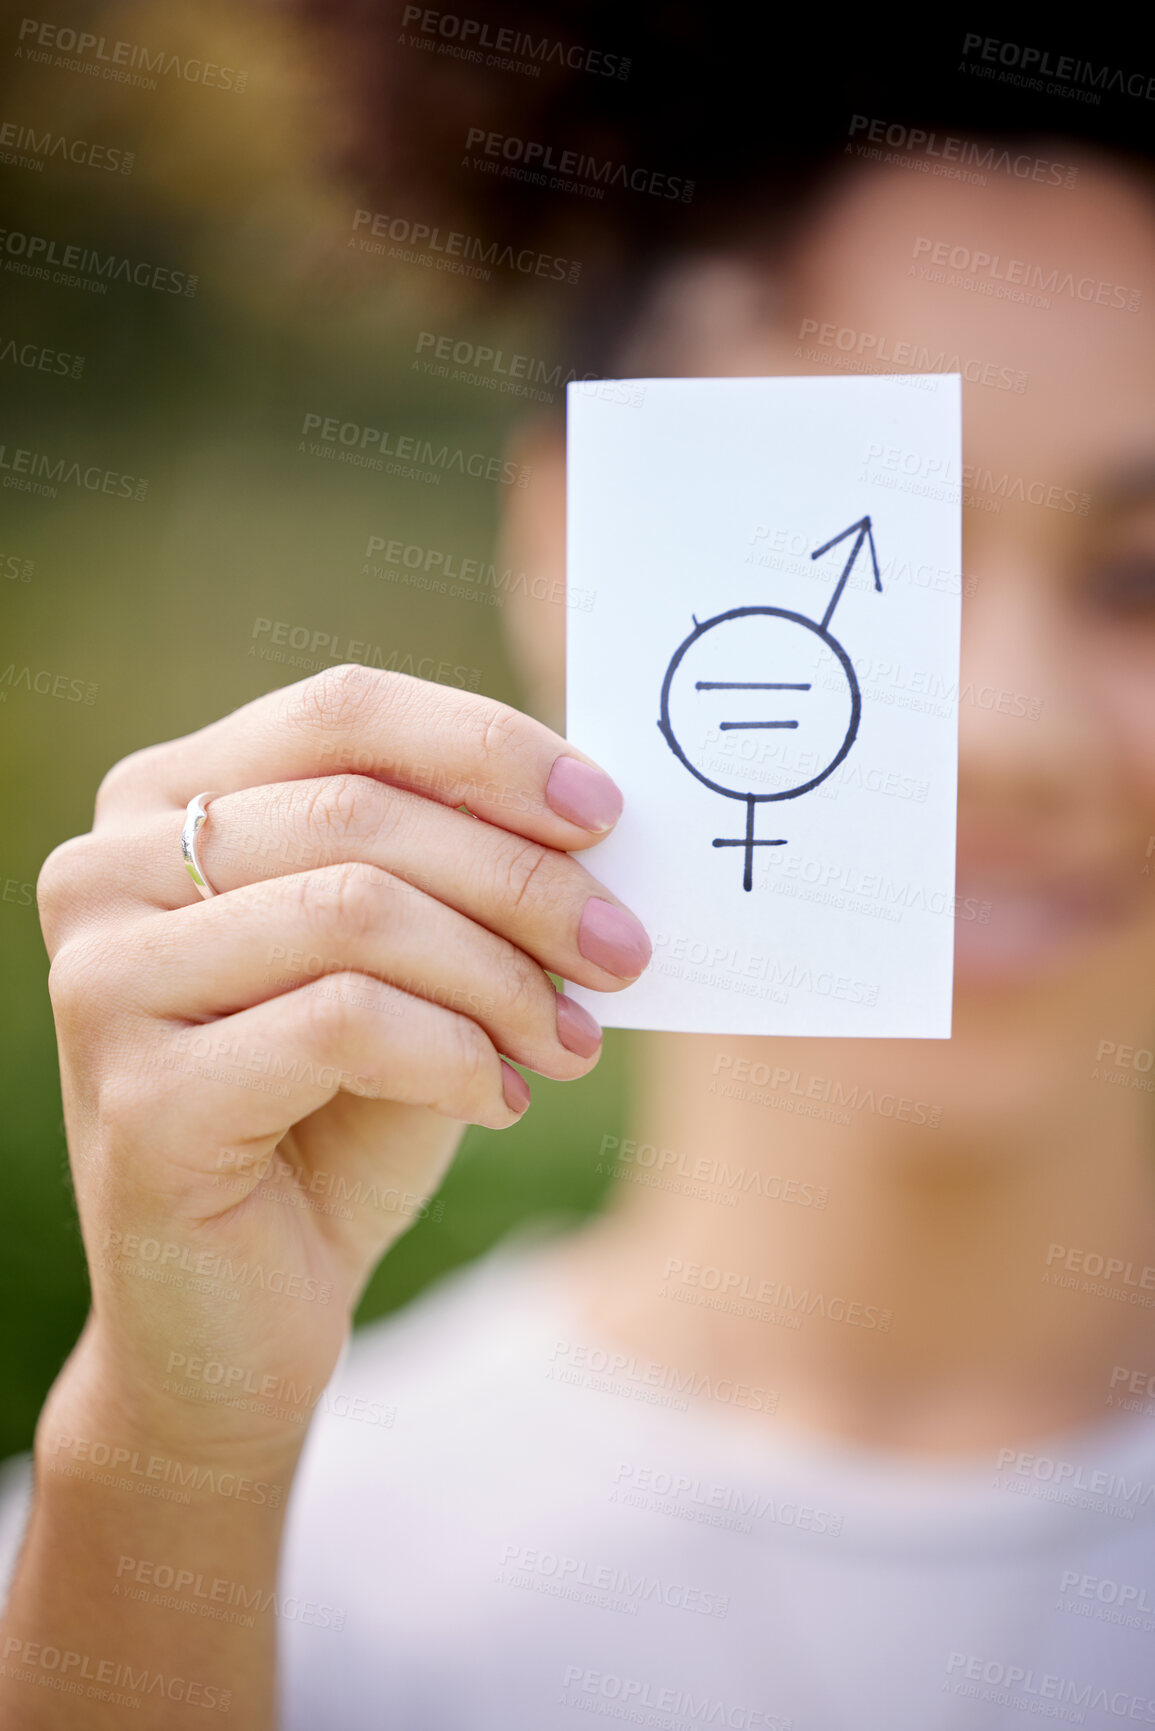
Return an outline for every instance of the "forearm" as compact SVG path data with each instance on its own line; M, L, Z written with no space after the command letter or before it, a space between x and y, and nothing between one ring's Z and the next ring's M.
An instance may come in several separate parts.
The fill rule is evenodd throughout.
M275 1722L276 1582L285 1506L299 1445L208 1453L149 1434L105 1403L54 1402L51 1397L37 1438L35 1503L0 1634L0 1722L32 1730L103 1731L110 1727L188 1728L228 1721L258 1731L269 1731Z
M94 1318L46 1404L38 1439L36 1504L0 1638L0 1722L28 1727L186 1726L226 1711L248 1731L268 1731L274 1720L274 1594L284 1506L312 1403L333 1373L357 1298L378 1260L440 1182L465 1123L505 1129L524 1115L530 1090L514 1064L563 1080L588 1074L601 1050L598 1024L552 985L551 973L597 990L617 990L645 966L650 946L639 924L571 855L605 835L622 809L614 784L555 733L491 700L350 664L253 704L188 738L134 754L104 780L92 833L56 848L38 878L73 1175L93 1282ZM180 803L196 788L226 788L197 819L203 871L194 890L181 861ZM240 1400L231 1391L252 1386L305 1394ZM275 858L251 851L253 834L276 838Z

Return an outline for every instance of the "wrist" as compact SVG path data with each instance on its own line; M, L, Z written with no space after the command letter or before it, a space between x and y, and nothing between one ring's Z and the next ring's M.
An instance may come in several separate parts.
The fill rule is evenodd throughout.
M275 1511L284 1505L306 1435L306 1424L251 1424L249 1415L226 1408L201 1411L176 1398L159 1394L109 1350L92 1317L45 1401L36 1429L34 1456L40 1483L70 1481L181 1504L246 1505Z

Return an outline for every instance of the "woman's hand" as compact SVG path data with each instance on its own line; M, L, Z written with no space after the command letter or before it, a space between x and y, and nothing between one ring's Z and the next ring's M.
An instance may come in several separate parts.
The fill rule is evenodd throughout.
M109 1388L132 1433L203 1454L275 1447L300 1431L334 1366L358 1295L381 1254L421 1212L469 1122L503 1129L525 1111L529 1088L504 1057L556 1079L578 1078L597 1062L600 1033L588 1015L556 992L546 970L597 989L615 991L646 966L650 944L635 920L571 856L612 828L622 802L611 782L546 727L499 703L399 675L346 665L265 697L192 736L135 753L114 768L99 791L93 831L55 850L39 880L75 1187L93 1287L93 1315L43 1421L70 1437L92 1398L107 1412ZM215 897L201 902L179 855L186 802L203 790L217 791L197 845Z

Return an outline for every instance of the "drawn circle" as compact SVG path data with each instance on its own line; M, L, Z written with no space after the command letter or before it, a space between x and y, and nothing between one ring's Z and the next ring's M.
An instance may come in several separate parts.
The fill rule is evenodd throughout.
M695 778L722 796L764 804L798 797L823 782L844 759L856 739L861 713L861 695L853 665L839 642L821 624L792 611L771 607L745 607L731 610L699 624L674 653L663 681L659 726L672 751ZM688 747L679 739L675 724L683 725L689 702L707 697L726 710L736 737L753 737L763 729L773 737L795 739L808 752L817 732L820 753L830 753L823 769L798 784L770 793L729 786L715 778L722 768L717 755L704 767L708 751L718 754L718 743L704 738L701 748ZM723 653L701 658L692 652L702 639L733 621L778 620L812 634L809 656L790 655L789 640L776 631L777 644L751 648L751 627L739 645L734 635L744 627L733 625L729 648L715 635L708 648ZM814 675L821 676L823 662L838 668L844 680L847 707L844 733L837 718L832 729L818 722L804 724L797 714L806 697L813 697ZM744 759L735 758L735 776L741 774ZM779 728L790 719L799 723L794 729ZM708 681L709 690L699 688L699 681ZM716 729L729 731L721 720Z

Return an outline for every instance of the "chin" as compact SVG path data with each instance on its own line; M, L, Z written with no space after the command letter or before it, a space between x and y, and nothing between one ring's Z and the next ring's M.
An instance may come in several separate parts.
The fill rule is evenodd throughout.
M996 1120L1027 1135L1047 1121L1052 1127L1113 1109L1117 1096L1094 1076L1105 1042L1120 1050L1155 1047L1155 931L1150 920L1050 921L1036 908L1026 911L1016 932L957 933L953 1026L949 1041L901 1042L901 1056L893 1065L880 1051L877 1068L900 1070L942 1109L941 1127L995 1129Z
M1089 922L1046 922L1036 908L1025 912L1017 932L958 930L952 1032L949 1039L833 1043L829 1061L934 1107L944 1149L956 1139L973 1142L975 1135L1001 1149L1005 1137L1032 1139L1046 1123L1051 1129L1116 1109L1121 1094L1094 1077L1106 1041L1114 1051L1141 1050L1155 1047L1155 931L1150 920L1109 922L1095 930Z

